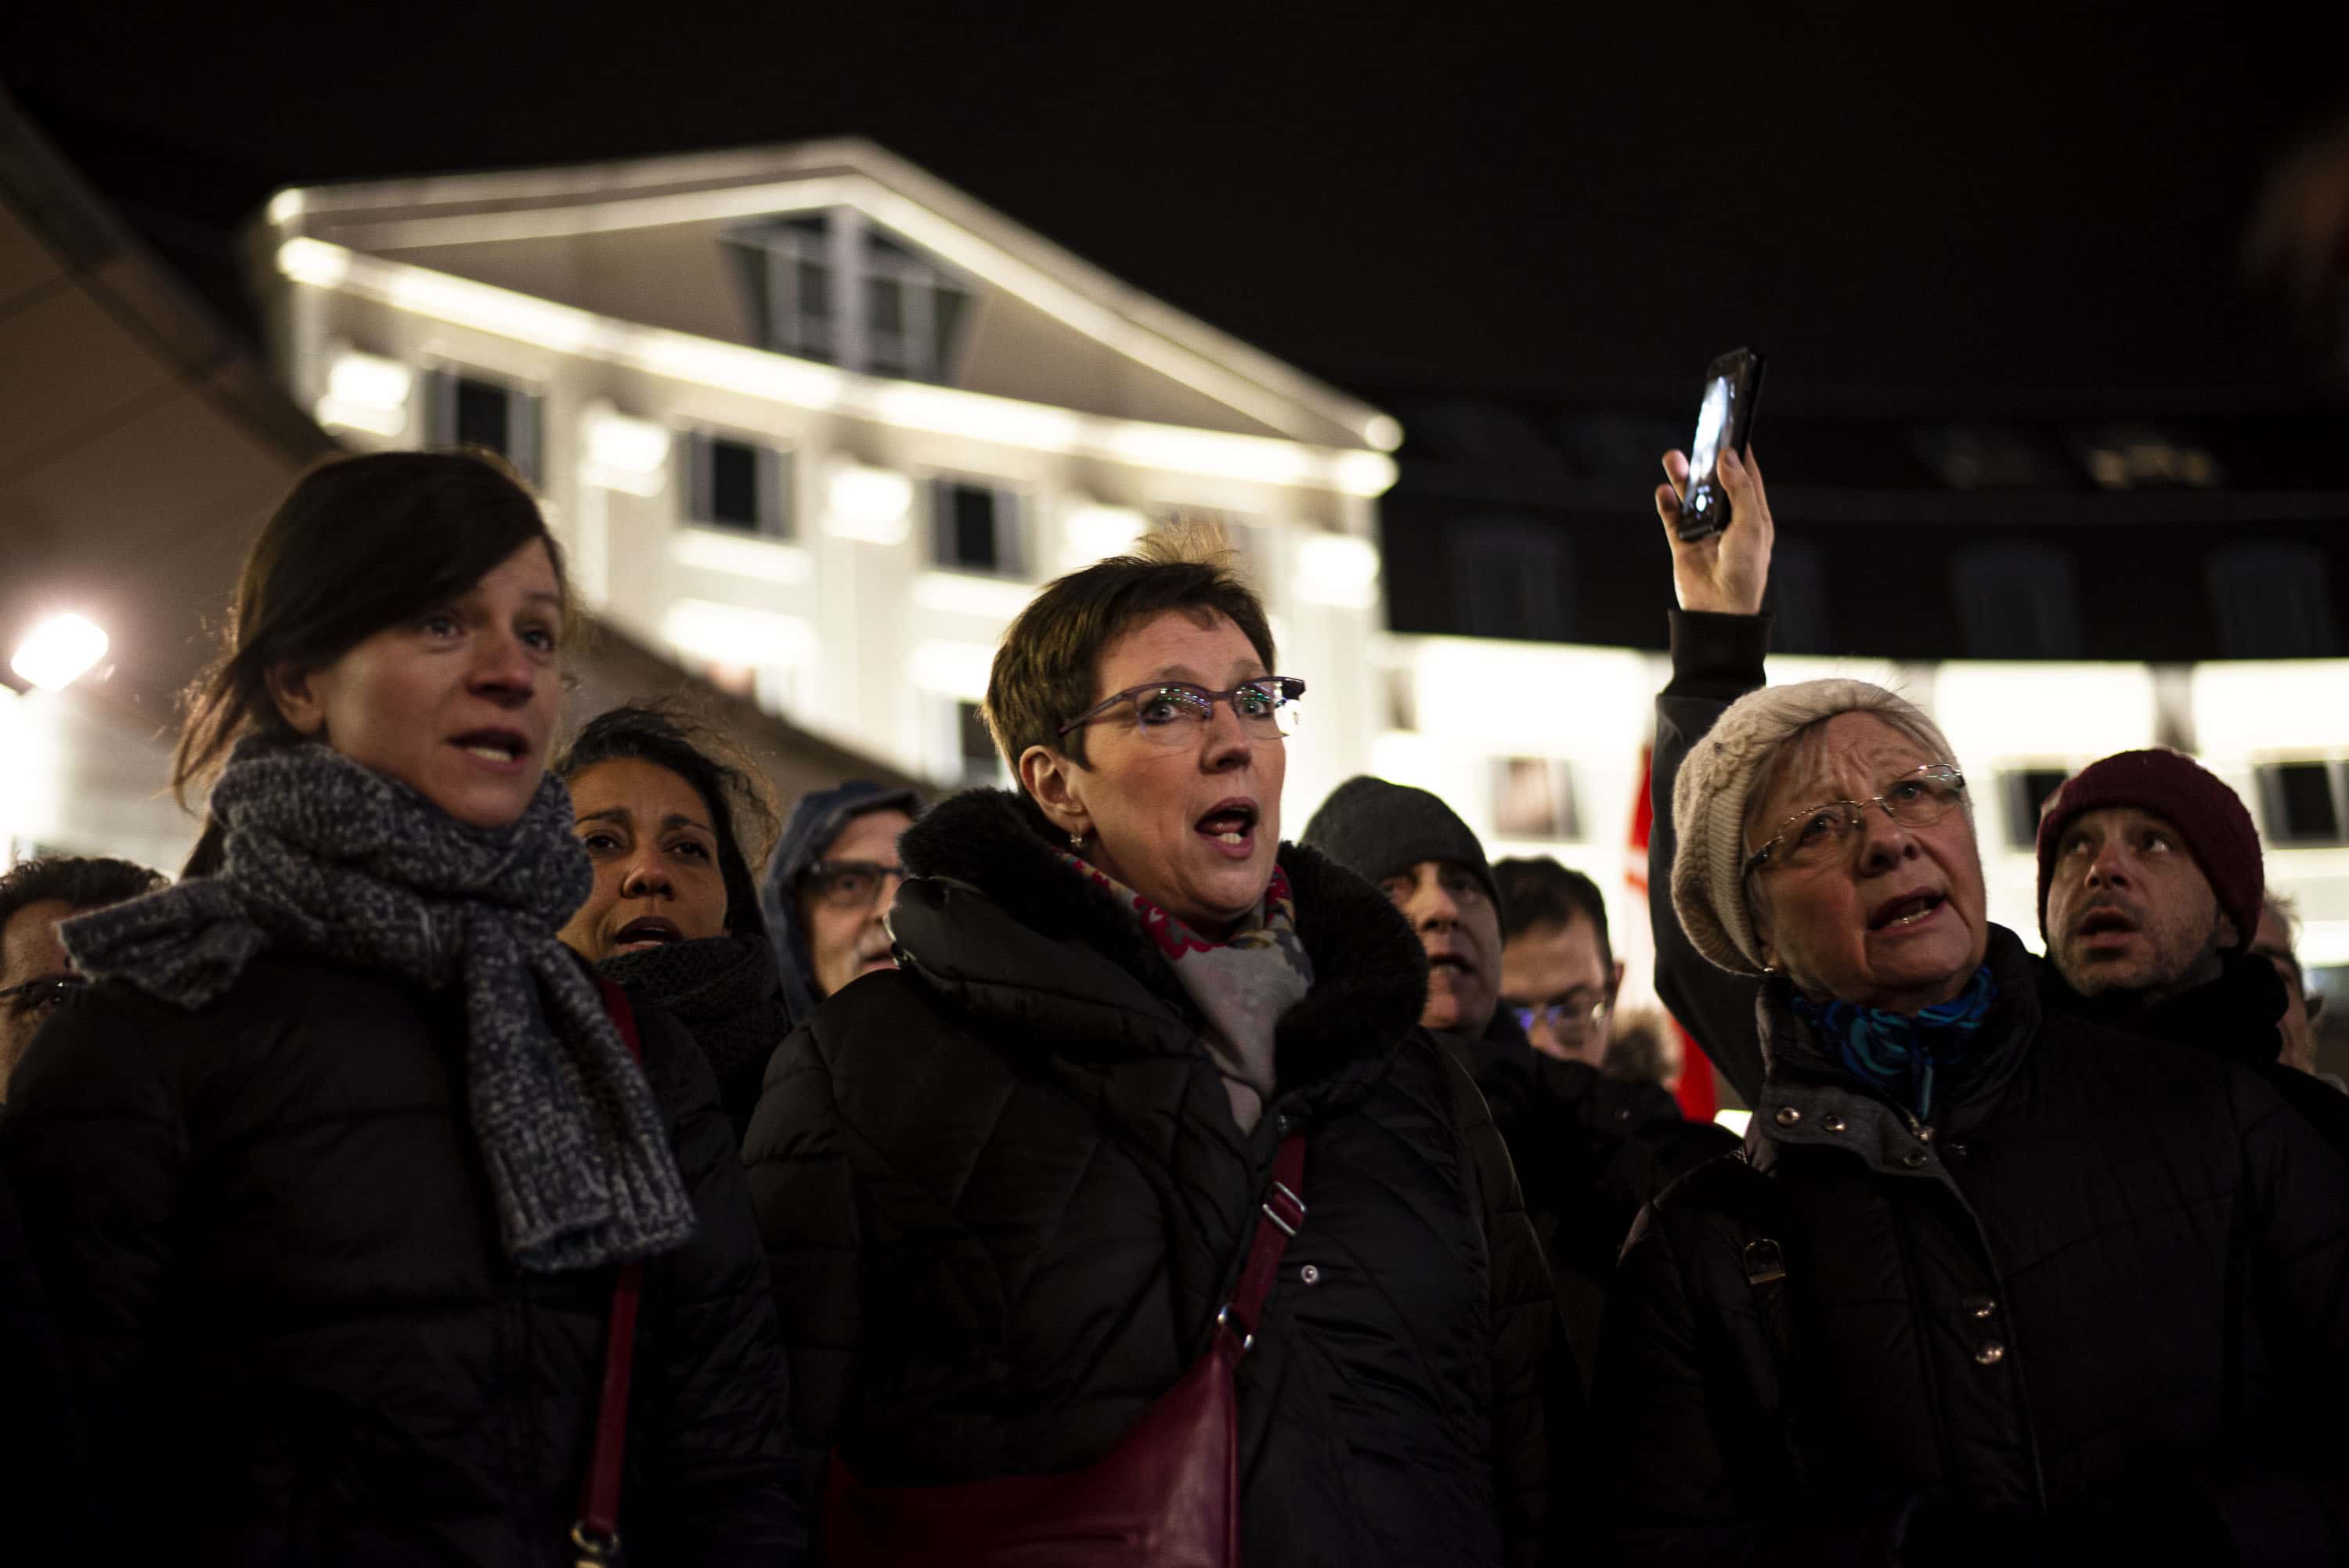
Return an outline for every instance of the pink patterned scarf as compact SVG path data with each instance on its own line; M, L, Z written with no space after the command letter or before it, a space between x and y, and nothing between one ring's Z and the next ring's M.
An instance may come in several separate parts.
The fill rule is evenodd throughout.
M1313 978L1311 963L1296 933L1294 903L1286 873L1276 865L1261 909L1223 943L1208 941L1176 917L1073 853L1060 851L1063 862L1114 897L1135 917L1166 958L1209 1026L1204 1044L1222 1075L1235 1120L1244 1133L1253 1130L1276 1089L1275 1036L1278 1020L1309 993Z

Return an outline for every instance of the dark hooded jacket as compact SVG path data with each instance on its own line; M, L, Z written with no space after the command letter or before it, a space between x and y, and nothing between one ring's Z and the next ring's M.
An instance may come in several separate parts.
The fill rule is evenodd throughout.
M761 910L772 940L789 1024L806 1018L819 1001L812 957L798 907L798 881L821 858L852 819L875 810L896 810L918 818L923 804L916 791L853 779L828 790L811 791L797 803L779 839L761 883Z
M864 979L823 1004L779 1052L746 1151L794 1370L793 1432L813 1466L832 1446L865 1482L919 1485L1078 1469L1101 1457L1203 1351L1235 1282L1280 1138L1304 1130L1306 1222L1291 1244L1237 1381L1246 1557L1281 1565L1529 1563L1580 1411L1543 1260L1485 1105L1464 1072L1416 1026L1426 985L1421 947L1384 898L1309 850L1281 848L1316 985L1278 1026L1278 1089L1253 1133L1242 1134L1182 983L1129 912L1058 860L1045 819L1024 798L980 789L942 803L902 841L911 880L891 915L902 968ZM1545 1396L1567 1413L1562 1432L1548 1429Z
M1681 928L1671 897L1672 793L1681 762L1731 703L1764 685L1769 617L1678 613L1671 615L1672 678L1658 699L1652 779L1654 821L1650 848L1651 914L1657 945L1656 984L1660 996L1750 1106L1756 1103L1763 1067L1754 1015L1754 981L1720 969L1698 954ZM2229 954L2219 979L2147 1009L2128 999L2085 998L2071 989L2050 962L2036 960L2036 981L2046 1007L2136 1036L2215 1053L2254 1071L2317 1130L2344 1160L2349 1160L2349 1096L2282 1061L2280 1023L2288 997L2267 961L2244 954Z
M2012 934L1993 926L1989 959L1999 990L1948 1106L1923 1125L1847 1074L1771 985L1760 1009L1766 1077L1744 1155L1707 1165L1665 1192L1636 1226L1611 1296L1594 1396L1601 1450L1594 1496L1629 1562L2336 1563L2349 1554L2349 1454L2334 1434L2349 1385L2349 1170L2260 1078L2209 1050L2181 1049L2043 1010L2032 959Z
M68 1380L85 1421L89 1472L124 1562L193 1564L552 1568L566 1563L602 1389L614 1269L529 1274L510 1264L469 1119L463 998L322 958L274 951L254 958L223 995L192 1012L111 980L95 985L46 1025L14 1079L0 1150L58 1325ZM737 1148L700 1051L672 1019L640 1009L644 1066L697 1215L693 1238L646 1264L635 1346L621 1527L636 1562L672 1564L791 1563L803 1544L785 1437L782 1353Z

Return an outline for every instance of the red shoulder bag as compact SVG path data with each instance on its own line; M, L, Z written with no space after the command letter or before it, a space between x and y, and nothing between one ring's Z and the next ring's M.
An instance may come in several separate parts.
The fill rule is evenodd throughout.
M935 1487L870 1486L857 1480L835 1449L827 1480L823 1508L825 1561L834 1568L869 1568L914 1563L960 1568L1238 1568L1239 1530L1235 1368L1249 1346L1286 1246L1305 1222L1303 1134L1294 1132L1278 1144L1270 1187L1234 1296L1218 1315L1211 1345L1176 1384L1101 1460L1081 1470L1053 1475L1012 1477Z

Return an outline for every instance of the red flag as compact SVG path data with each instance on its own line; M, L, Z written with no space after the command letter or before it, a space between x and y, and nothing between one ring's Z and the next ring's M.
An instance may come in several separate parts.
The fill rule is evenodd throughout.
M1711 1062L1675 1017L1671 1023L1679 1043L1682 1068L1674 1092L1686 1120L1708 1122L1713 1119L1719 1107ZM1646 903L1649 889L1647 867L1653 817L1651 794L1652 747L1643 747L1638 788L1630 820L1630 849L1626 868L1627 882L1641 904Z

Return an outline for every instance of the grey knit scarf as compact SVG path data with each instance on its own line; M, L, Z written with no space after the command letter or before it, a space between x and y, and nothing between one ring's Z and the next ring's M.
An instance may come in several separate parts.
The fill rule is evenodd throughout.
M576 1269L653 1256L687 1240L696 1220L650 1087L605 1014L597 987L555 934L593 889L592 868L572 835L573 811L564 785L550 774L518 822L492 830L459 823L408 786L314 743L291 746L249 739L238 745L212 793L210 808L226 835L220 873L64 923L60 934L69 956L92 979L119 979L161 1000L193 1010L222 995L259 953L278 947L387 973L428 988L457 985L466 1006L468 1089L473 1130L490 1178L509 1256L536 1273Z

